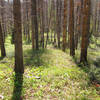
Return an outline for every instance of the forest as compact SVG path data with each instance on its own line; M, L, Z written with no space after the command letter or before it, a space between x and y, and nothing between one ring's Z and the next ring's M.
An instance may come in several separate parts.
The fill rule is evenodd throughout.
M0 100L100 100L100 0L0 0Z

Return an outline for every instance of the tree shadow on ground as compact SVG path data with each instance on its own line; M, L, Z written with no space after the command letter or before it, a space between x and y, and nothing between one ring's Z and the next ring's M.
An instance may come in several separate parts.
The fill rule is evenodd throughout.
M23 74L17 74L16 72L14 82L14 86L13 93L12 100L22 100L22 94L23 80Z
M100 68L100 58L98 58L93 62L95 66Z
M0 61L4 59L6 57L0 57Z
M96 60L94 60L94 59L89 57L88 59L88 63L85 64L85 65L79 62L78 59L80 58L76 57L75 56L74 61L76 64L78 66L86 73L89 75L90 79L91 82L95 82L100 84L100 58L96 58Z
M50 51L46 49L40 49L40 50L32 50L31 48L30 50L27 50L24 52L24 64L25 64L25 66L30 66L31 67L35 66L35 67L44 66L48 67L49 61L48 61L48 57L46 55L50 54ZM44 54L45 56L43 56ZM46 56L46 57L45 56Z

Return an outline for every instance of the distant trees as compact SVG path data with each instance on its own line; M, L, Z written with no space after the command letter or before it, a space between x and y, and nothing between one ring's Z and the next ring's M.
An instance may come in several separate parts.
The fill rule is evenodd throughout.
M23 0L23 30L25 39L29 42L28 43L31 41L30 38L30 8L29 10L30 6L29 8L30 5L29 0Z
M23 39L28 40L28 43L31 43L32 40L32 49L34 49L45 48L50 43L56 47L60 48L65 52L67 46L69 50L70 48L70 55L74 57L75 55L75 49L79 49L79 44L81 44L80 62L87 62L87 51L89 42L90 34L90 26L92 26L93 30L93 36L97 35L97 37L100 30L100 19L99 21L100 10L98 2L95 1L95 7L94 5L95 10L93 10L93 14L92 18L91 23L90 25L90 18L91 0L23 0L23 2L20 1L22 0L13 0L13 2L10 1L0 0L0 21L1 19L0 26L0 45L2 54L0 55L4 56L6 55L4 45L4 41L7 34L12 34L12 41L15 45L15 72L19 72L22 73L24 72L23 59L22 37L22 33L24 35ZM21 7L22 4L22 9Z
M14 20L14 28L15 32L14 30L15 34L14 32L15 36L15 72L18 73L24 73L23 57L23 53L22 42L22 33L21 18L21 5L20 0L14 0L13 4L13 8Z

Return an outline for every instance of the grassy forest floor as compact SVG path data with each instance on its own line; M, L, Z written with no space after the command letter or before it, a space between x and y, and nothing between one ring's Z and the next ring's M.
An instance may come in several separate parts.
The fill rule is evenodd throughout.
M14 100L18 100L16 96L20 97L24 100L100 100L100 86L95 82L99 82L100 75L99 77L100 71L100 48L95 48L92 44L91 47L88 51L89 51L88 55L89 63L88 67L86 66L81 66L77 63L77 59L79 59L79 51L76 52L77 57L76 55L75 59L71 58L67 50L66 53L65 53L58 49L54 48L52 47L54 46L49 45L47 49L41 49L38 51L35 50L33 52L31 48L31 43L30 45L23 43L24 54L24 58L25 72L23 76L21 75L17 75L13 72L14 64L14 45L11 45L11 37L8 37L5 44L7 53L7 57L3 58L5 59L0 58L0 95L4 97L4 100L11 100L11 98Z

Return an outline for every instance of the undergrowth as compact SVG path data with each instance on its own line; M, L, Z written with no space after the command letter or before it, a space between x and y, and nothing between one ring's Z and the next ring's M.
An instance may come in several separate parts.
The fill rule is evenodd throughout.
M6 58L0 60L0 96L1 94L4 98L4 100L9 100L14 99L12 100L17 100L20 98L24 100L70 100L100 100L100 88L95 87L95 85L91 84L90 74L88 72L86 67L80 68L75 62L69 55L70 54L65 53L60 50L54 48L50 46L49 45L47 49L40 49L39 51L33 50L32 52L31 45L30 43L29 45L24 43L23 47L24 51L24 61L25 71L24 75L20 75L16 74L13 72L14 64L14 45L11 45L10 42L11 37L7 37L5 45L6 45L7 57L4 57ZM91 53L90 51L89 55Z

